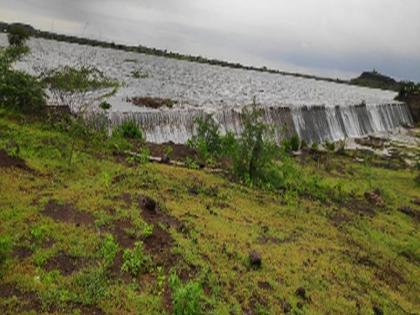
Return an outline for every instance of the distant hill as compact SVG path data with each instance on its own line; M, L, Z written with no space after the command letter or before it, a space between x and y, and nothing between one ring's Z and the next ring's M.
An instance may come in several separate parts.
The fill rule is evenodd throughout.
M399 91L401 87L401 83L390 77L382 74L374 70L369 72L364 72L357 78L350 80L350 83L356 85L368 87L372 88L376 88L388 90Z

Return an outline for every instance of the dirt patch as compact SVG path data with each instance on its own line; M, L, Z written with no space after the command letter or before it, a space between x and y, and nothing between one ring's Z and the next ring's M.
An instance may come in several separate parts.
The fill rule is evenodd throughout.
M151 156L159 157L163 158L167 156L172 160L179 161L183 161L187 158L197 159L197 155L196 151L192 149L185 145L170 143L159 144L149 143L145 144L150 151Z
M57 222L61 222L65 223L74 224L77 226L89 226L94 225L94 218L91 214L81 211L77 209L71 204L60 204L54 200L50 200L46 205L42 213L42 214L51 218Z
M399 209L399 211L412 218L416 220L416 221L420 221L420 211L417 210L410 207L403 207Z
M33 251L26 247L16 247L13 252L12 255L13 257L18 259L19 260L23 260L31 256Z
M0 150L0 168L18 168L27 171L32 171L32 169L27 166L24 160L21 159L17 157L13 157L9 155L6 151L2 150Z
M157 202L149 197L143 196L138 197L138 205L141 210L141 214L143 218L148 224L157 225L163 224L167 227L172 227L178 230L184 229L186 227L180 221L166 213L161 210Z
M351 221L351 217L341 211L334 211L328 216L329 218L335 226L340 226Z
M9 311L14 312L23 312L36 311L38 314L41 310L41 303L38 297L35 293L31 292L23 292L18 289L14 284L0 284L0 298L7 298L16 297L19 301L19 305L11 305L12 309ZM8 312L7 308L1 311Z
M364 195L366 200L371 204L375 206L379 206L380 207L384 206L384 201L379 191L373 191L371 192L366 192Z
M158 109L162 107L166 107L171 108L176 104L176 102L170 99L165 98L151 97L135 97L131 98L127 98L127 101L132 104L138 106L144 106L149 108Z
M262 282L261 280L259 283L258 281L258 286L260 289L269 290L267 291L272 291L273 289L273 288L268 282L264 281Z
M73 257L61 251L58 255L51 258L47 260L46 264L44 265L44 269L49 272L55 270L59 270L62 275L67 276L72 274L77 271L81 269L85 264L83 259L77 257Z
M339 204L343 207L347 209L352 213L354 213L362 216L365 215L370 216L374 216L376 213L375 209L375 205L373 205L368 201L365 199L359 199L355 197L344 201Z
M70 306L73 312L77 310L81 311L80 312L80 314L87 315L101 315L105 314L101 309L93 305L87 306L88 305L75 304Z
M114 221L111 227L105 230L110 233L114 236L120 247L125 248L133 248L136 241L136 239L133 235L129 235L126 230L133 229L133 225L131 223L128 219L119 219L121 220Z

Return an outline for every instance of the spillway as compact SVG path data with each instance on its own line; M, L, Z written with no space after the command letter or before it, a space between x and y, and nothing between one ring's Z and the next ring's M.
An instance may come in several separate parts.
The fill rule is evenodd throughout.
M117 50L73 44L42 39L31 39L29 43L32 52L15 66L34 75L64 65L93 65L109 77L119 81L121 86L117 93L106 100L112 105L109 117L110 126L117 126L127 119L134 120L144 131L148 141L159 143L171 141L175 143L185 143L192 136L196 119L210 113L220 124L223 131L231 131L238 135L241 133L241 109L251 103L254 98L262 108L264 121L275 127L277 140L295 133L308 143L339 140L346 138L362 137L372 133L394 130L399 127L413 124L413 119L407 105L396 101L394 92L284 75L201 64ZM152 109L132 104L126 100L133 97L154 97L167 98L177 102L173 108ZM5 35L0 35L0 46L7 46L7 40Z

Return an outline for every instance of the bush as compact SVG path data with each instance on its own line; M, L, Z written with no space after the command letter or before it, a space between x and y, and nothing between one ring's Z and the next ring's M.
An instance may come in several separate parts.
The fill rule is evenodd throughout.
M36 78L21 71L14 70L11 65L29 50L22 47L10 48L0 51L0 105L14 110L26 113L37 114L41 113L45 109L46 97L43 84Z
M243 129L241 135L238 140L236 145L231 149L233 152L233 167L234 175L243 181L260 185L264 185L264 182L272 176L274 160L279 154L279 149L273 139L273 134L271 129L261 119L263 113L261 109L257 108L255 102L251 109L244 108L242 112L242 119Z
M144 137L143 133L134 120L126 120L119 126L114 130L113 135L115 134L120 136L126 139L134 139L142 141L144 141Z
M42 80L47 86L51 92L53 101L58 105L67 106L75 113L83 113L89 110L92 105L99 100L112 95L115 94L119 86L118 82L112 80L108 78L100 71L96 67L83 65L79 68L67 66L49 71L42 76Z
M30 38L30 33L23 27L19 25L14 25L9 28L8 35L8 40L10 45L16 47L20 47L24 46L25 42Z
M175 315L199 315L203 313L203 309L204 293L202 288L200 284L196 282L190 281L184 285L177 275L173 273L169 278L169 284L172 291L173 311Z
M219 126L214 119L212 115L208 115L203 118L198 118L195 122L197 126L196 129L196 133L188 143L190 147L196 150L199 158L203 162L207 162L211 159L216 159L220 157L223 152L222 137L219 130Z
M149 266L151 261L150 257L145 254L142 242L136 242L134 249L126 249L123 254L123 264L121 268L122 271L130 273L132 276L136 277L140 273L146 271Z

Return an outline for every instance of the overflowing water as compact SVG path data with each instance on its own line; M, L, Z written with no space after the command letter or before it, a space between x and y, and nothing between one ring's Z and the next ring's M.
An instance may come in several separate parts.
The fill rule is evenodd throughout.
M108 117L113 127L128 119L134 119L145 132L148 141L160 143L170 141L177 143L185 143L192 135L196 118L211 113L221 125L223 130L241 134L241 108L251 103L254 97L264 110L264 120L275 127L277 138L296 133L309 143L365 136L372 133L393 130L401 126L413 124L409 108L405 104L394 101L396 93L392 92L283 75L201 64L123 51L38 39L32 39L29 44L32 53L16 65L20 69L36 74L64 65L93 65L109 77L117 80L122 84L118 92L106 100L113 106ZM153 109L135 106L128 102L127 98L145 96L167 98L177 101L173 108ZM5 46L7 42L6 35L0 35L0 46Z

